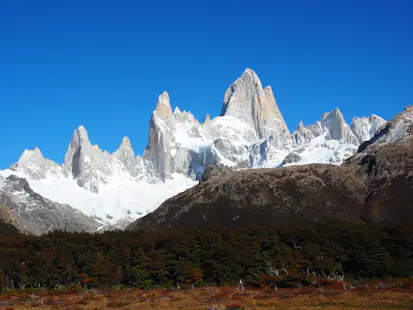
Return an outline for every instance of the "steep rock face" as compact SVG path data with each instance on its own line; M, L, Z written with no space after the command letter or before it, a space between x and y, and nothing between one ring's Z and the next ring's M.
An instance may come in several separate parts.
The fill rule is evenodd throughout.
M120 146L118 150L113 153L112 155L120 161L132 176L136 176L137 174L136 167L138 163L131 145L130 141L128 137L124 137Z
M156 211L138 220L129 226L128 230L154 230L162 228L227 227L245 228L254 225L260 225L273 227L293 223L333 220L339 220L349 222L362 222L361 216L366 190L366 186L356 178L348 175L347 169L335 166L323 165L309 165L285 168L250 170L228 173L218 172L214 177L206 177L202 183L164 202ZM208 174L213 174L213 168Z
M126 175L125 167L121 163L121 162L107 152L103 152L97 145L91 145L86 129L81 125L74 133L64 159L63 172L66 177L71 177L76 180L79 186L83 187L93 192L99 192L99 184L104 184L108 183L108 179L115 174L118 175Z
M168 93L165 92L159 96L155 111L153 113L150 123L148 145L144 153L143 157L149 161L152 162L155 169L163 178L171 176L171 153L169 141L170 141L170 128L173 128L174 119Z
M224 101L221 113L221 116L231 116L244 121L255 130L258 139L267 138L271 136L282 139L284 136L289 135L289 131L275 101L274 95L270 86L263 89L261 82L255 72L250 69L246 69L242 76L231 85L225 94Z
M208 133L204 130L202 126L194 117L191 113L185 111L181 112L177 107L173 113L170 103L169 95L165 92L159 96L155 111L153 112L150 124L148 144L144 153L143 158L151 162L156 172L163 179L171 178L173 173L179 173L196 178L197 171L193 171L194 162L198 161L202 157L208 157L208 155L198 156L203 153L207 153L210 141ZM201 162L196 165L202 168L205 163Z
M208 114L202 126L191 113L185 111L181 112L177 107L173 113L168 94L164 92L158 99L157 106L151 118L148 144L143 157L153 163L156 172L164 179L170 178L173 173L180 173L199 180L204 169L212 163L229 166L235 168L244 168L256 165L262 166L267 162L279 157L277 150L284 154L286 148L290 148L292 144L288 129L279 110L270 87L263 89L260 80L252 70L247 69L240 78L231 85L225 95L221 116L211 119Z
M33 150L28 150L26 149L20 157L17 163L14 164L9 168L14 171L19 171L26 174L32 178L37 180L42 179L48 177L57 178L61 173L61 168L59 165L52 161L44 158L39 148L37 147Z
M358 145L359 141L358 140L352 131L349 125L346 123L342 114L338 108L337 108L330 112L324 114L321 123L322 127L328 129L331 139L340 140L342 139L345 142L349 144Z
M324 132L323 131L319 122L318 121L316 125L320 125L320 132L314 133L308 126L304 126L303 122L301 120L300 123L292 134L293 143L297 146L301 146L306 144L310 142L311 140L320 135Z
M301 122L292 134L292 138L294 147L290 154L283 160L283 165L304 164L313 163L317 162L322 163L340 164L346 159L356 153L361 140L366 141L372 138L377 131L386 121L376 115L372 115L368 118L364 117L360 118L354 116L351 128L345 121L343 116L339 110L337 109L324 114L321 120L312 125L305 125Z
M370 140L377 132L380 128L386 124L386 121L382 118L373 114L367 118L368 117L354 117L352 121L351 129L359 141L361 143Z
M93 232L101 225L94 219L85 215L79 211L67 205L58 204L46 199L31 189L27 181L12 175L7 178L0 178L0 205L7 206L13 214L10 220L12 224L22 230L31 234L39 235L54 230L81 231ZM17 224L13 224L14 220Z

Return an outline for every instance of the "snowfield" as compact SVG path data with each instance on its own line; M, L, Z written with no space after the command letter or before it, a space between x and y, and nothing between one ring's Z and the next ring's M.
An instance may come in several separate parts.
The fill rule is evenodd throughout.
M68 204L89 216L96 216L102 224L102 227L111 226L118 228L123 228L131 222L153 211L165 200L197 184L197 182L178 174L174 174L172 178L165 181L152 184L142 180L138 181L117 177L112 178L109 183L102 186L99 193L93 193L79 186L75 180L66 177L48 178L38 180L27 178L26 174L8 169L0 172L0 176L5 178L11 175L15 175L22 178L26 178L33 190L44 197L56 202L63 204Z

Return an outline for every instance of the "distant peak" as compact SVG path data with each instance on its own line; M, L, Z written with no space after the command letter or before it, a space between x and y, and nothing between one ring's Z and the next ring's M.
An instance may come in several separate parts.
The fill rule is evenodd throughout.
M27 149L25 149L20 158L20 159L35 156L39 156L43 157L43 156L39 148L36 146L33 150Z
M130 139L126 136L124 136L122 140L121 146L124 146L131 147Z
M207 113L203 124L207 124L211 122L210 121L211 119L209 114Z
M375 114L371 114L369 118L372 120L375 119L385 122L386 122L386 120L379 116Z
M33 150L25 149L21 155L18 161L18 163L23 164L23 165L28 162L33 162L31 161L38 162L44 160L44 158L39 148L37 147L36 146Z
M300 132L304 130L305 128L304 124L302 120L300 120L298 125L295 130L295 131L299 131Z
M272 94L273 93L272 88L269 84L268 87L267 85L264 89L264 92L268 94Z
M169 94L165 91L160 95L159 95L155 111L157 114L158 115L162 117L168 117L172 116L172 107L171 109Z
M74 135L79 136L83 138L89 139L88 138L88 133L86 129L83 125L81 125L75 130Z
M333 115L338 116L342 115L342 114L338 107L335 108L330 112L325 113L324 115L328 116Z
M161 105L166 105L166 106L170 105L170 100L169 95L165 90L160 96L159 94L158 100L158 104Z
M249 68L247 68L243 73L240 79L247 79L255 83L256 84L260 84L258 85L262 88L261 82L256 73L256 72Z
M174 110L174 114L181 114L182 113L178 106L176 106L176 108Z
M255 71L249 68L247 68L245 69L243 74L245 74L256 75Z
M344 118L340 110L338 109L340 108L336 108L331 111L332 112L327 112L322 115L322 121L326 120L327 118L336 117L337 117L344 120Z

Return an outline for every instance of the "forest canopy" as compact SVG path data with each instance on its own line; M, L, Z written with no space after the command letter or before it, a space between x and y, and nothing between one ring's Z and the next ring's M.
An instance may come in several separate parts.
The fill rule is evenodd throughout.
M355 225L331 223L326 223L304 228L298 228L287 231L257 227L246 230L202 230L198 229L184 230L168 230L156 232L134 232L112 231L99 234L57 232L52 232L39 237L17 234L0 238L0 289L10 289L34 287L54 288L58 286L107 287L122 286L146 289L157 287L169 288L189 286L194 287L206 285L236 285L241 279L250 284L255 284L265 281L273 282L285 286L310 283L312 277L328 277L332 275L341 275L353 278L366 278L390 276L399 277L413 277L413 236L410 230L382 228L365 225Z

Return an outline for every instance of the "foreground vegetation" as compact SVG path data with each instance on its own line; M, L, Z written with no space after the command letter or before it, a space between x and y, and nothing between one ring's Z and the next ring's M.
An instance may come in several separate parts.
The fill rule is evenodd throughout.
M242 282L245 287L274 289L318 286L337 285L347 290L351 281L364 279L397 277L408 281L413 275L413 235L409 230L377 228L365 225L358 226L329 223L285 230L257 228L246 230L205 230L167 231L152 233L109 232L102 234L96 234L55 232L39 237L18 235L0 238L0 290L36 288L110 288L118 286L145 289L188 289L198 287L227 285L234 287Z
M206 309L210 310L267 309L363 309L367 308L382 309L411 309L413 305L413 290L404 289L398 286L387 284L389 288L383 288L380 283L364 283L360 287L347 290L332 288L301 287L303 288L270 290L267 288L243 290L239 287L208 287L185 290L166 290L156 289L147 291L136 289L112 289L108 290L98 289L89 290L77 289L58 291L49 291L42 289L21 290L0 294L0 307L7 309L108 309L112 308L135 309Z

